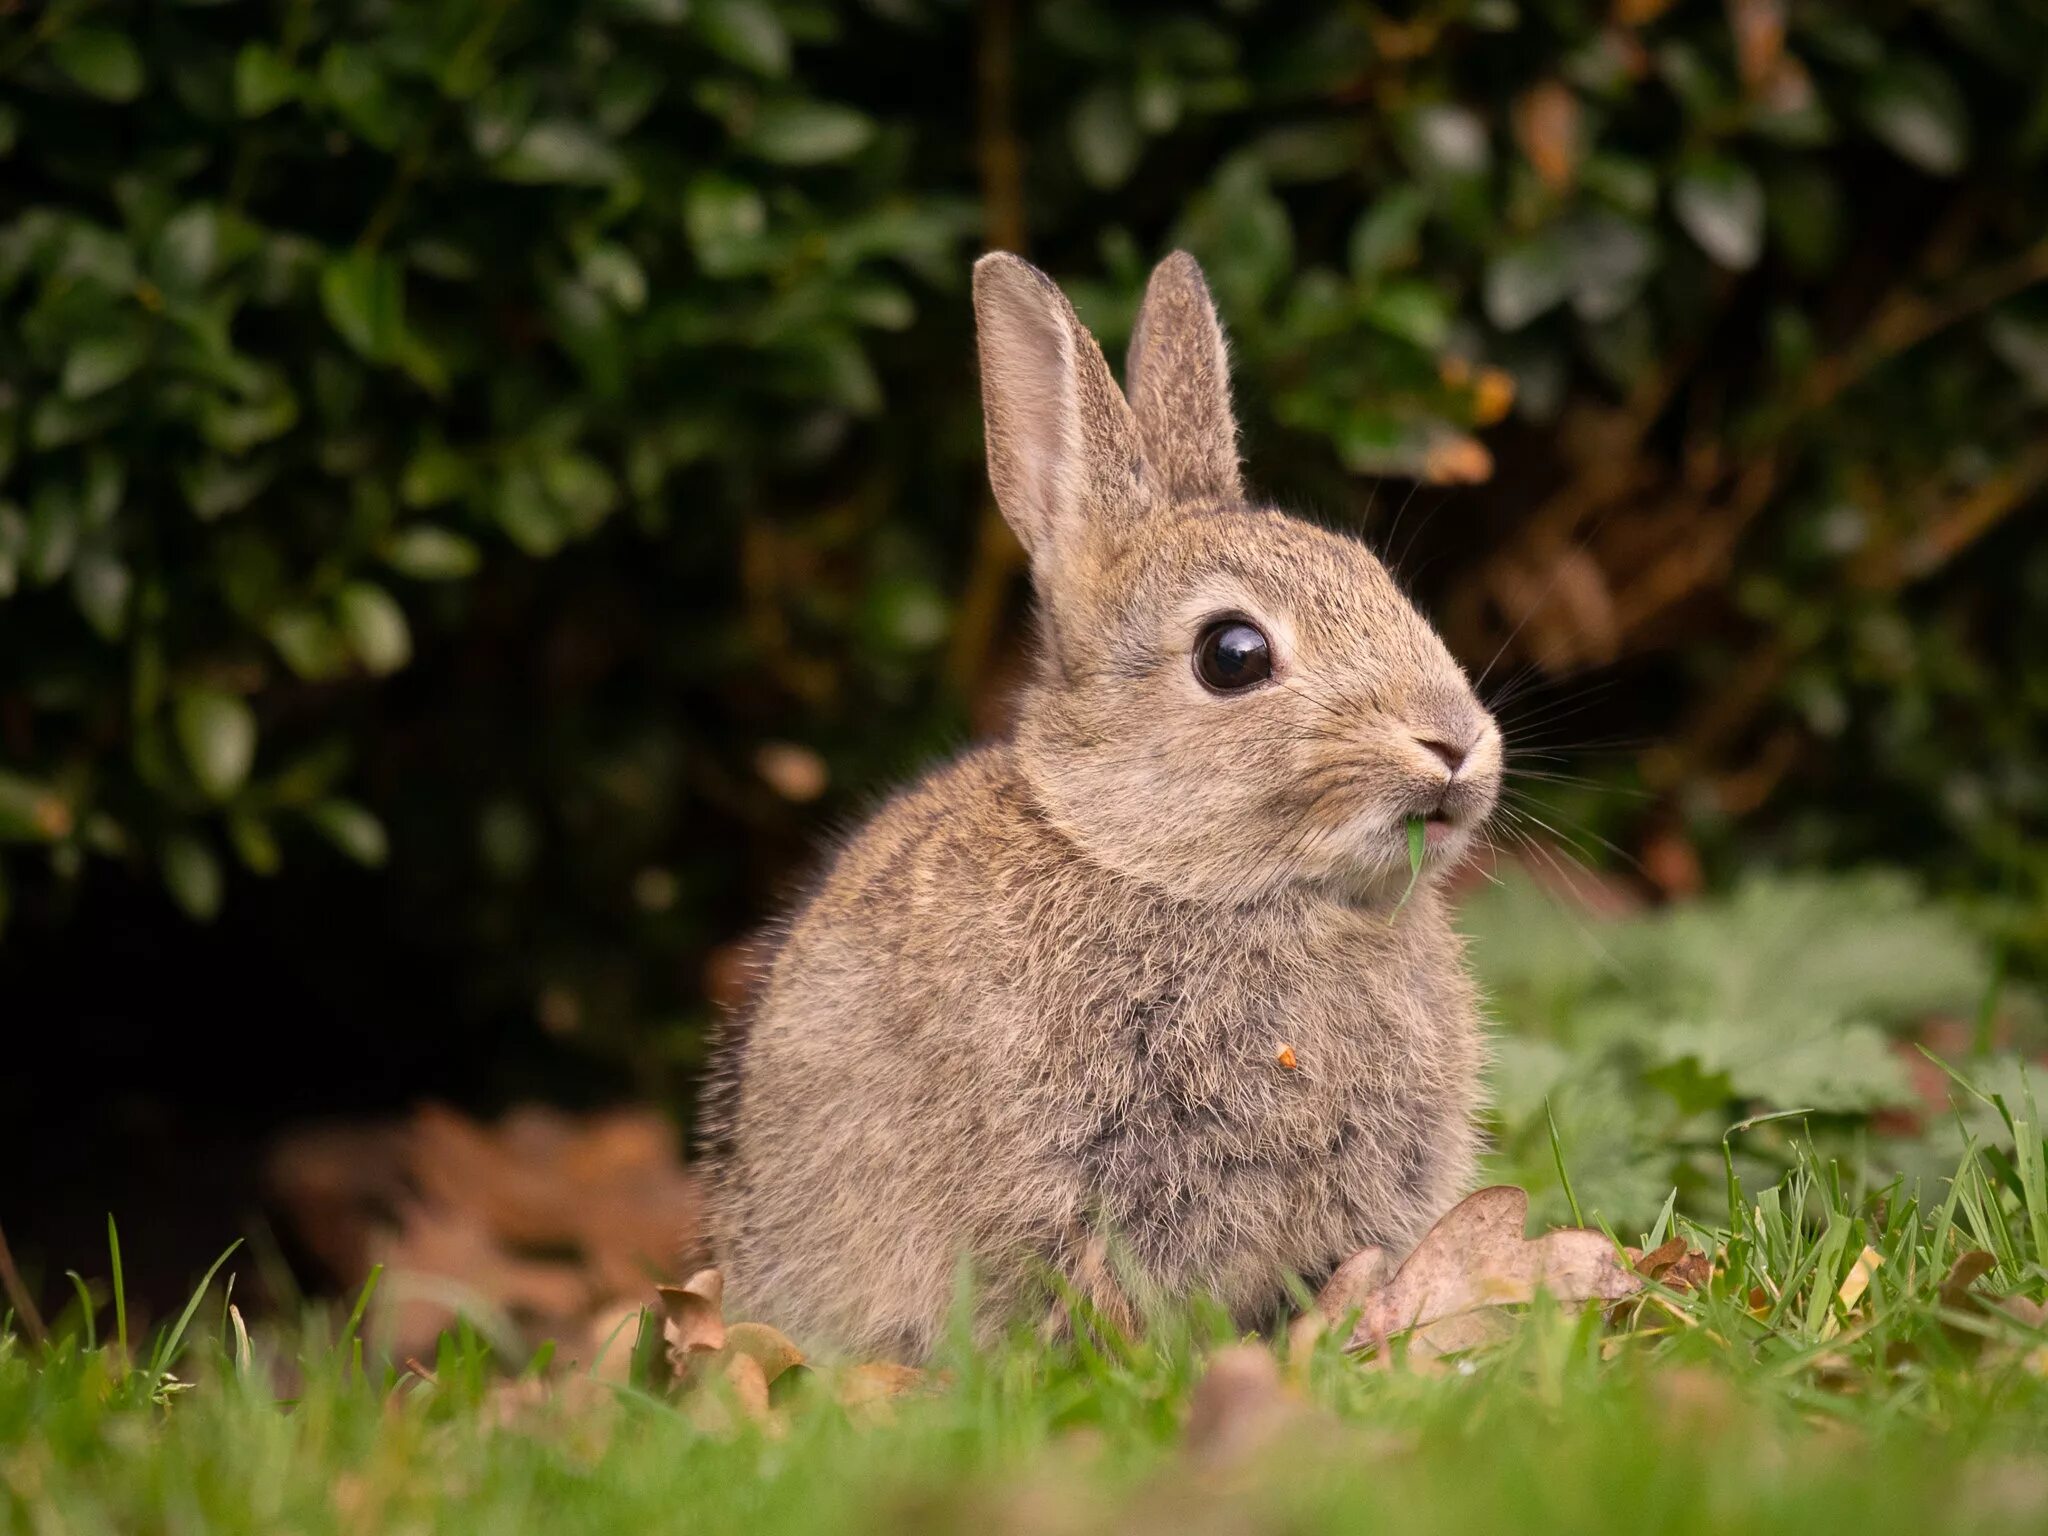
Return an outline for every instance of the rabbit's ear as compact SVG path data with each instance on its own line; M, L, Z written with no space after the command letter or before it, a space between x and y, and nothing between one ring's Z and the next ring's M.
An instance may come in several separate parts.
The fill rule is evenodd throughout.
M976 262L973 281L990 480L998 504L1040 573L1066 565L1093 533L1121 534L1139 515L1137 434L1131 411L1098 346L1051 278L1010 253L993 253Z
M1138 428L1145 474L1167 501L1242 500L1236 425L1231 406L1226 342L1206 283L1193 256L1178 250L1164 259L1153 272L1131 339L1126 370L1127 387Z

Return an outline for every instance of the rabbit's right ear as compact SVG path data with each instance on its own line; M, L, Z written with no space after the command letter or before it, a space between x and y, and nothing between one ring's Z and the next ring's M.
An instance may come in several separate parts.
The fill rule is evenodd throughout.
M1099 346L1049 277L1014 254L994 252L976 262L973 284L990 481L999 507L1042 576L1071 563L1091 537L1127 533L1140 516L1137 426Z

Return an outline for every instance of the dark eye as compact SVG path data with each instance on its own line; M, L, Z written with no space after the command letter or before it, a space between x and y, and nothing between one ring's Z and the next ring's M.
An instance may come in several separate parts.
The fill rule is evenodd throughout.
M1199 637L1194 652L1194 665L1197 676L1208 688L1220 692L1240 691L1270 678L1272 671L1272 655L1268 639L1261 630L1241 618L1226 618L1209 624Z

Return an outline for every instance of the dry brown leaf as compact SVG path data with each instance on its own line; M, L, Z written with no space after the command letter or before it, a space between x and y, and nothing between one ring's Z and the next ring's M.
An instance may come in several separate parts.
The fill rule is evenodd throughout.
M1527 1302L1541 1289L1566 1304L1594 1299L1612 1301L1637 1292L1644 1282L1627 1267L1625 1256L1605 1235L1585 1229L1561 1229L1532 1240L1523 1236L1529 1197L1519 1188L1495 1186L1470 1195L1440 1219L1389 1281L1368 1299L1346 1346L1354 1350L1382 1346L1388 1338L1483 1308Z
M830 785L829 769L821 756L811 748L784 741L771 741L760 746L755 755L755 766L762 779L781 797L794 803L809 803L821 797Z
M1276 1359L1265 1347L1240 1343L1217 1352L1192 1395L1184 1445L1189 1459L1214 1468L1243 1462L1274 1444L1300 1413L1300 1404L1285 1387Z
M1301 1354L1325 1331L1365 1305L1392 1278L1394 1267L1390 1254L1379 1246L1363 1249L1342 1262L1319 1291L1311 1307L1289 1326L1290 1353Z
M663 1333L671 1366L678 1377L687 1375L695 1363L695 1356L720 1350L726 1346L728 1331L722 1317L723 1284L721 1271L709 1267L692 1275L682 1286L660 1286L656 1288L663 1315Z
M1490 367L1480 370L1474 382L1472 394L1472 412L1474 424L1481 427L1494 425L1506 416L1516 398L1517 388L1513 375L1500 368Z
M1958 1311L1976 1310L1977 1304L1971 1292L1977 1281L1992 1272L1996 1265L1995 1255L1983 1250L1969 1250L1958 1255L1939 1288L1939 1302L1945 1308Z
M1841 1304L1842 1313L1852 1312L1866 1292L1874 1271L1884 1263L1883 1255L1867 1244L1853 1263L1838 1290L1837 1298ZM1840 1315L1832 1309L1820 1328L1820 1338L1833 1338L1841 1329Z
M1567 191L1575 177L1580 151L1580 105L1576 94L1560 81L1542 81L1515 99L1510 112L1516 139L1542 183L1553 192Z
M272 1149L266 1174L271 1193L334 1283L347 1290L359 1286L374 1262L427 1283L386 1288L377 1301L379 1327L391 1327L396 1351L425 1354L452 1314L446 1300L475 1298L496 1308L533 1344L602 1338L624 1304L644 1298L647 1276L692 1242L699 1225L700 1197L694 1177L680 1163L674 1125L659 1112L628 1107L581 1116L529 1105L488 1126L447 1108L428 1105L403 1122L363 1127L314 1127L294 1132Z
M1736 48L1739 75L1747 91L1753 96L1761 93L1777 74L1783 60L1786 35L1785 0L1727 0L1729 22Z
M1690 1248L1682 1237L1672 1237L1657 1248L1639 1256L1629 1249L1634 1269L1643 1277L1675 1290L1703 1290L1712 1274L1712 1262L1704 1252Z
M855 1408L881 1403L925 1390L932 1380L924 1370L906 1365L887 1362L864 1362L845 1367L833 1377L834 1395L842 1407Z
M781 1332L768 1325L750 1322L726 1325L724 1355L729 1357L744 1356L757 1362L766 1383L771 1385L788 1371L805 1365L806 1358L801 1350Z
M1488 480L1493 473L1494 461L1490 451L1475 438L1463 434L1447 433L1430 441L1425 449L1421 469L1421 478L1429 484L1476 484Z

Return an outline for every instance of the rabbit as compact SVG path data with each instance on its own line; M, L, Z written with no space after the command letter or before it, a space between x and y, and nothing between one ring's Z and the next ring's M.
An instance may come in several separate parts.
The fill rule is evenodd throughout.
M1133 1328L1160 1302L1204 1293L1248 1329L1278 1318L1292 1293L1370 1244L1404 1253L1473 1182L1484 1046L1480 1010L1439 885L1477 839L1500 791L1502 735L1447 648L1363 544L1249 500L1242 486L1225 339L1199 266L1179 252L1152 274L1130 346L1126 395L1057 285L1018 256L996 252L976 263L973 280L989 473L997 504L1029 557L1040 643L1011 736L970 749L894 796L848 841L779 935L748 1018L728 1026L707 1098L713 1244L734 1309L828 1350L918 1360L942 1342L962 1294L981 1338L1083 1299L1114 1324ZM1408 823L1425 817L1423 870L1411 870Z

